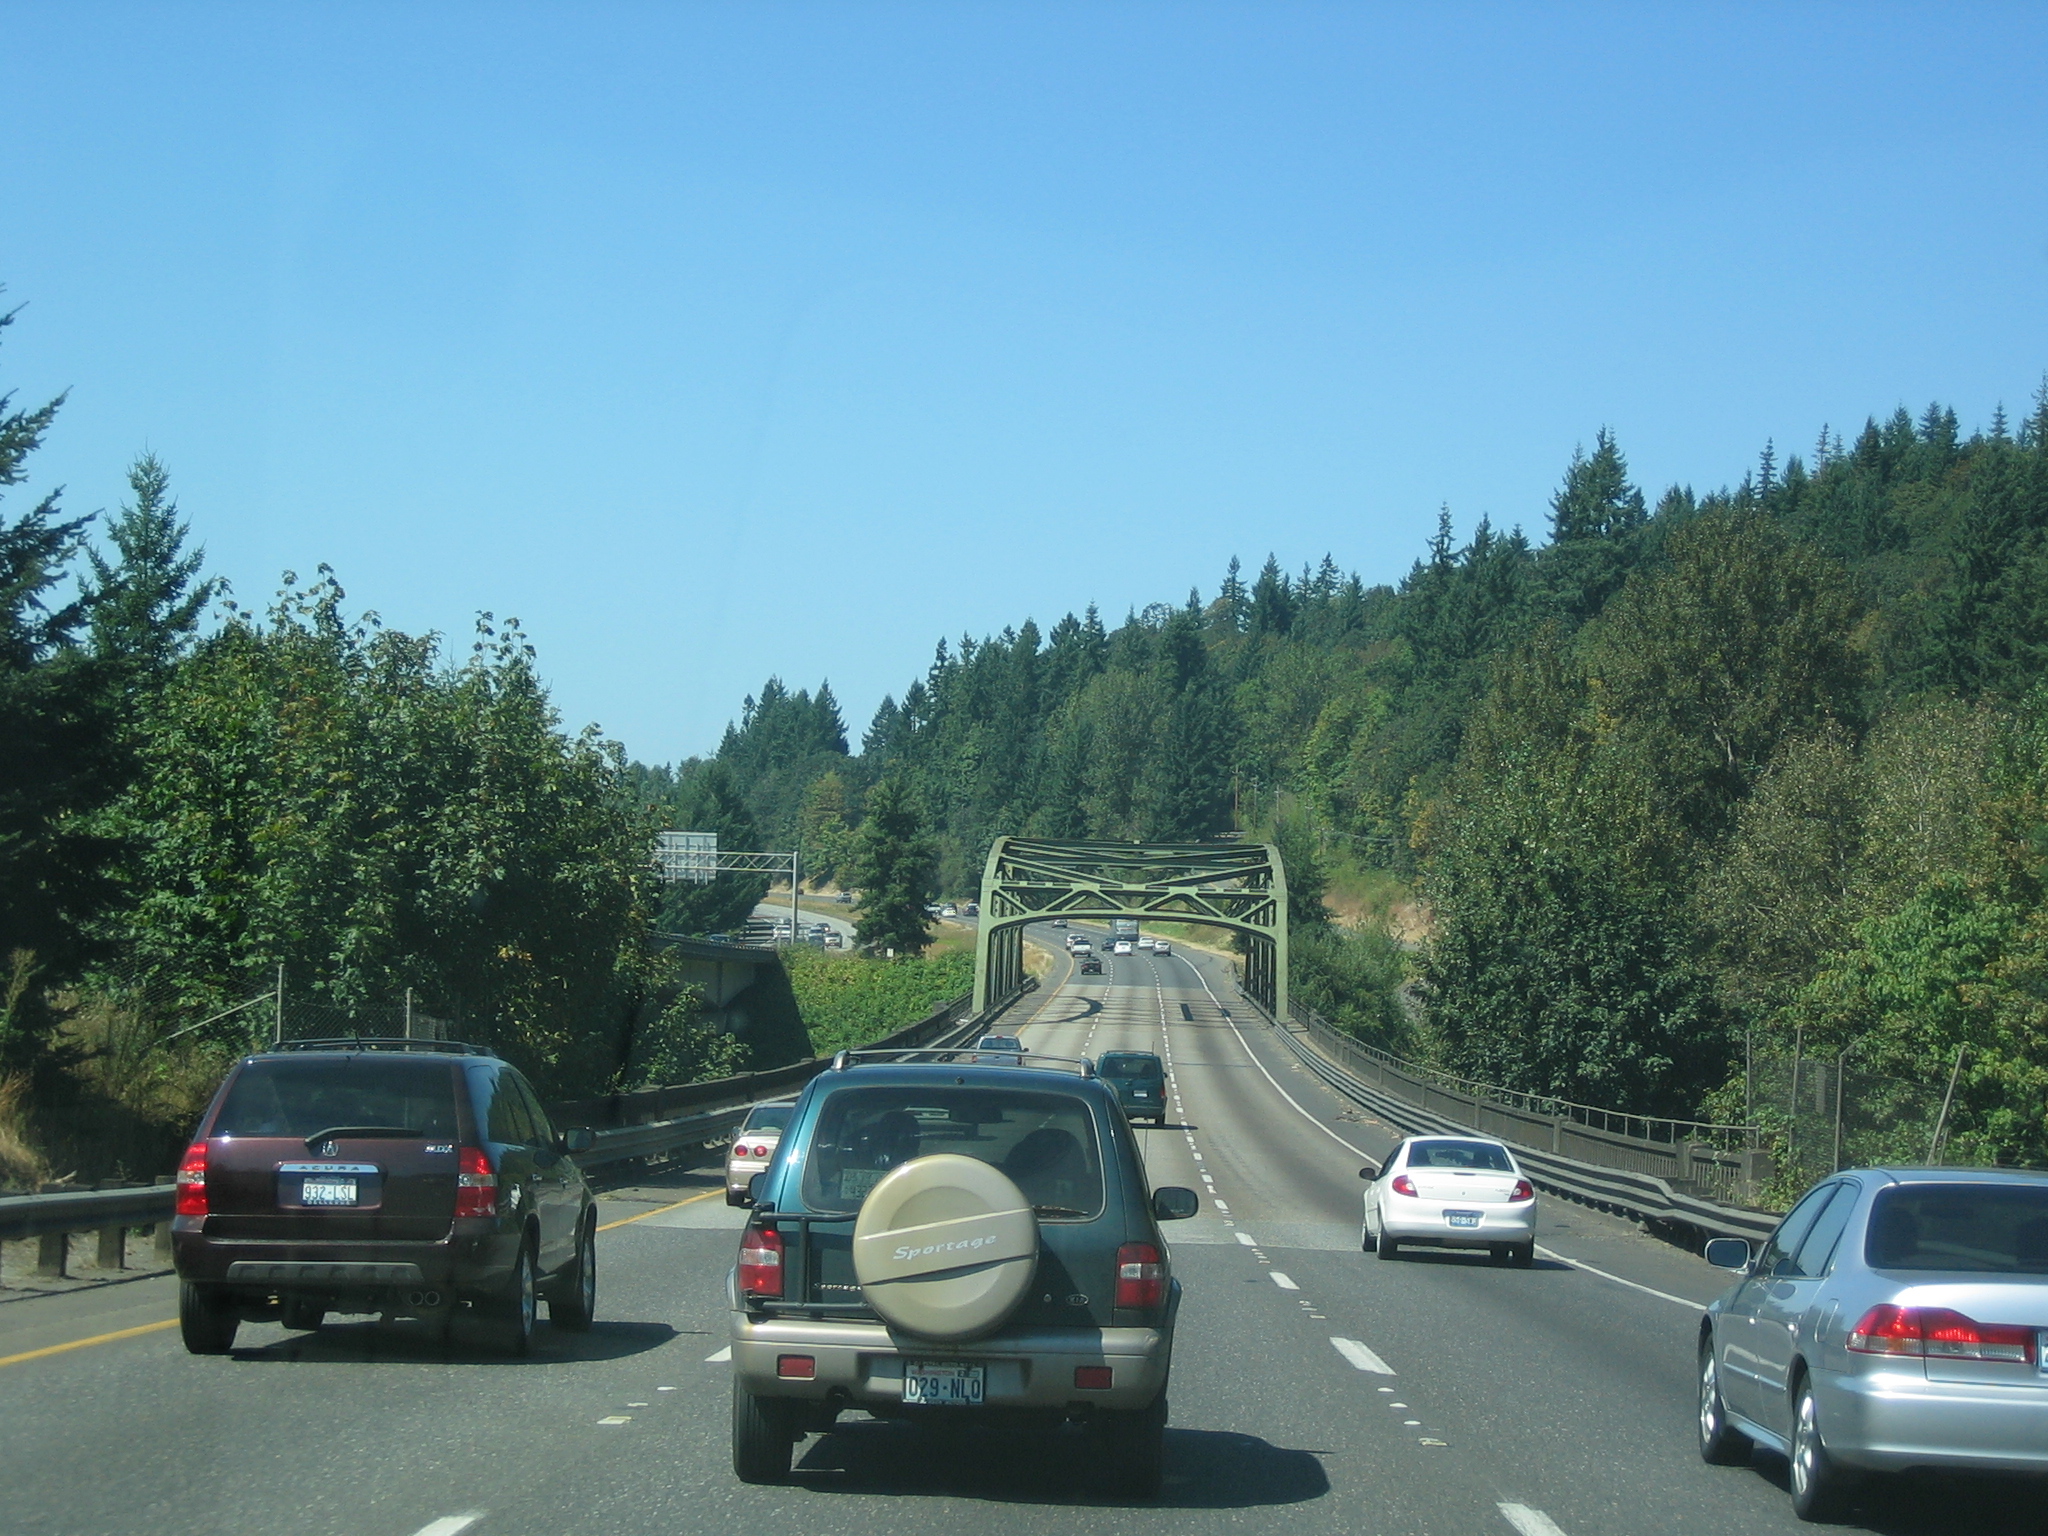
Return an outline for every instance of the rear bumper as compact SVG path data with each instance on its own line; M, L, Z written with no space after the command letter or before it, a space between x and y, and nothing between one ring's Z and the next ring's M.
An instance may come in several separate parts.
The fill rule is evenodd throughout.
M740 1311L733 1314L732 1368L737 1381L755 1396L835 1401L854 1407L902 1408L905 1360L983 1365L986 1369L984 1408L1051 1411L1132 1410L1149 1406L1165 1388L1170 1374L1172 1335L1167 1329L1129 1328L1031 1330L960 1344L901 1342L884 1324L756 1317ZM815 1374L810 1380L780 1377L778 1358L792 1353L812 1357ZM1087 1391L1074 1386L1076 1367L1106 1367L1111 1370L1111 1387ZM935 1411L972 1413L974 1408Z
M490 1220L459 1220L446 1238L433 1241L276 1242L207 1236L202 1217L177 1217L172 1224L173 1263L180 1279L236 1289L253 1298L268 1294L365 1298L394 1289L430 1288L471 1297L494 1294L509 1282L521 1235L517 1229L500 1232Z
M1816 1371L1813 1379L1822 1436L1831 1454L1850 1465L1886 1471L1919 1467L2038 1473L2048 1472L2048 1385L1935 1383L1898 1373L1844 1375Z
M1514 1205L1459 1205L1433 1202L1409 1202L1415 1209L1382 1209L1386 1233L1399 1241L1440 1246L1485 1248L1497 1245L1532 1241L1536 1230L1536 1201L1529 1201ZM1479 1211L1481 1220L1476 1227L1451 1227L1446 1210Z

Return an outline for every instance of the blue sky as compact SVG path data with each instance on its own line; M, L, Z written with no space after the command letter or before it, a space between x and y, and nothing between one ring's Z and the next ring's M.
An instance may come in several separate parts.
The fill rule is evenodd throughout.
M157 452L211 564L247 603L322 562L389 624L466 639L477 610L523 619L569 726L595 721L647 761L705 751L766 675L836 688L856 738L878 700L924 668L937 637L1214 592L1227 560L1337 561L1376 582L1403 575L1447 502L1462 536L1482 514L1538 532L1572 447L1611 426L1645 489L1736 480L1767 439L1804 452L1820 428L1941 399L1971 427L2027 405L2048 363L2048 8L2035 6L597 5L88 5L0 5L0 278L21 315L0 346L0 385L23 403L72 391L27 490L61 484L74 512L117 505L135 452Z

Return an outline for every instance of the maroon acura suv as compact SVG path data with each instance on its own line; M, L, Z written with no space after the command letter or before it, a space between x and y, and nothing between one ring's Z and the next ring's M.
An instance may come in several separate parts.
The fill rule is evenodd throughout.
M288 1328L317 1329L328 1312L422 1318L446 1328L462 1310L482 1316L508 1351L526 1353L543 1296L555 1326L587 1329L595 1302L595 1200L571 1154L590 1149L589 1130L556 1131L526 1079L487 1049L446 1042L354 1038L290 1042L233 1067L205 1113L178 1170L173 1240L183 1340L193 1354L226 1353L242 1320L281 1320Z

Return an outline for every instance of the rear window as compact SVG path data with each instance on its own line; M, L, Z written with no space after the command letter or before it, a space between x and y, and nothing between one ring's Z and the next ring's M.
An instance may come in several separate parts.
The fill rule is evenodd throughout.
M437 1140L456 1140L459 1130L455 1098L455 1072L448 1063L362 1058L253 1061L240 1069L211 1130L214 1136L308 1138L321 1131L350 1128Z
M781 1131L786 1129L793 1112L793 1105L781 1105L754 1109L748 1116L743 1127L743 1131Z
M2048 1274L2048 1187L1983 1184L1919 1184L1889 1187L1874 1198L1865 1236L1865 1261L1871 1268L1955 1272Z
M803 1198L812 1211L853 1211L889 1170L914 1158L941 1153L969 1156L998 1168L1013 1180L1041 1217L1056 1220L1092 1219L1103 1207L1103 1181L1093 1117L1086 1102L1068 1095L944 1085L846 1088L832 1094L821 1108L805 1164Z
M1514 1172L1513 1166L1503 1148L1491 1142L1446 1139L1418 1141L1411 1146L1406 1166L1413 1168L1439 1168Z
M1141 1054L1112 1055L1102 1057L1097 1067L1101 1076L1112 1078L1155 1077L1163 1076L1163 1065L1157 1057Z

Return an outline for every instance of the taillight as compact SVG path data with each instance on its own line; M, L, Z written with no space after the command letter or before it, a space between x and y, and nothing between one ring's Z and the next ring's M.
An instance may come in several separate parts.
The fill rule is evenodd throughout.
M494 1217L497 1213L497 1178L485 1154L480 1148L464 1146L460 1149L455 1211L455 1217Z
M1981 1324L1954 1310L1881 1304L1869 1309L1850 1332L1847 1348L1856 1352L1917 1357L2032 1363L2035 1355L2035 1329L2022 1326Z
M209 1213L206 1181L208 1148L204 1140L191 1145L185 1153L176 1176L176 1197L175 1214L179 1216L205 1216Z
M1390 1186L1393 1192L1410 1197L1415 1197L1417 1192L1412 1180L1405 1173L1396 1176L1391 1182Z
M783 1262L784 1245L778 1231L771 1227L750 1226L744 1234L739 1254L738 1275L742 1295L774 1299L782 1297L784 1291Z
M1535 1191L1531 1182L1526 1179L1518 1179L1508 1197L1509 1203L1524 1202L1535 1199Z
M751 1156L756 1159L764 1159L768 1156L769 1150L766 1145L757 1145L752 1150Z
M1163 1304L1166 1292L1168 1267L1155 1247L1144 1242L1121 1245L1117 1255L1117 1280L1114 1305L1119 1308L1151 1309Z

